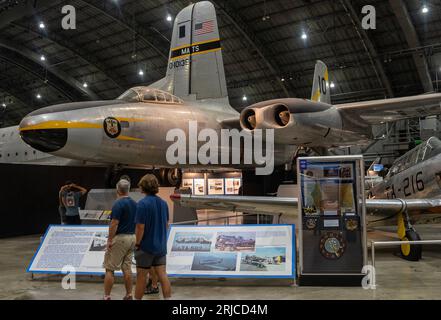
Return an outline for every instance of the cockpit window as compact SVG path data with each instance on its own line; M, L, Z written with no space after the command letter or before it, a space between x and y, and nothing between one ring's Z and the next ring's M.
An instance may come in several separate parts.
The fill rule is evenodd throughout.
M138 93L134 90L133 89L129 89L117 98L119 100L123 100L127 102L138 102L140 101Z
M166 100L165 101L165 97L164 93L158 92L156 94L157 101L160 102L165 102Z
M441 141L435 137L430 138L430 139L416 147L395 161L395 162L388 175L391 176L395 175L417 164L427 160L441 152Z
M165 93L165 96L166 102L171 103L173 103L172 95L171 95L167 93Z
M143 95L143 101L146 102L150 101L154 102L156 101L156 97L154 92L152 91L146 91Z
M129 102L138 102L155 103L178 104L183 104L183 100L167 92L157 89L146 87L135 87L128 90L117 99L122 100Z

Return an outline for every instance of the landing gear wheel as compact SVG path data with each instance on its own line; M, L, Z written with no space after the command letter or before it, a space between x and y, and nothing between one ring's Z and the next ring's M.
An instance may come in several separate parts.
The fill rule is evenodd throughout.
M163 185L167 186L178 187L180 186L182 179L182 171L179 169L163 168L165 169L161 169L160 174L161 181Z
M116 184L122 179L129 180L127 181L132 182L132 178L128 170L110 167L111 168L108 168L106 172L105 185L106 188L110 188L112 189L116 188Z
M418 244L402 244L400 248L401 254L404 259L410 261L419 261L422 257L422 245ZM413 230L408 230L407 229L405 237L401 240L404 241L416 241L421 240L421 239L418 233Z

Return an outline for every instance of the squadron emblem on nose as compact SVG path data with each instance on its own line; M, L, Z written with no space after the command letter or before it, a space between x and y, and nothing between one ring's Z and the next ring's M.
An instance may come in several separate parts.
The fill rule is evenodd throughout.
M107 136L111 138L116 138L120 135L121 131L121 125L118 120L112 117L108 117L104 120L103 124L104 130Z

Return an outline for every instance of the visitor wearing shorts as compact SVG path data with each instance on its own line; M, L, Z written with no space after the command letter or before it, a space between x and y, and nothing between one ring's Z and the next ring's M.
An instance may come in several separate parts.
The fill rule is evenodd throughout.
M140 181L138 185L142 191L146 196L138 202L137 206L135 222L136 222L136 235L135 256L137 271L137 276L135 294L135 299L141 300L144 294L150 269L154 270L161 285L162 292L165 299L171 298L171 286L166 273L167 233L169 218L168 206L166 202L157 196L159 189L159 184L157 178L151 174L146 174Z
M111 292L114 282L114 271L121 269L123 273L126 292L123 300L133 300L132 295L132 267L133 251L135 247L135 217L137 204L134 200L130 198L128 194L130 189L130 182L126 180L120 180L117 185L117 194L118 198L112 208L108 240L103 266L106 270L104 282L104 300L111 300Z

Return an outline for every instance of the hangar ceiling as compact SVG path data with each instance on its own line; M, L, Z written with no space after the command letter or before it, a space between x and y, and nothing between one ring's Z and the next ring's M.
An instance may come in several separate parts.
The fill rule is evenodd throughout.
M424 1L428 10L422 10L422 2L418 0L246 0L238 1L214 0L218 16L230 103L238 110L247 105L263 100L287 96L309 98L315 61L321 59L330 66L330 77L335 86L331 91L334 103L404 96L438 90L438 78L441 71L441 5L438 0ZM48 0L0 0L0 105L7 104L1 120L1 126L16 125L24 115L37 108L63 102L114 98L130 87L149 84L165 76L173 21L167 21L167 15L173 17L192 1L184 0L169 1L161 0L72 0L68 1ZM377 30L364 30L361 25L363 5L374 5L377 13ZM62 18L61 7L67 4L74 6L77 14L76 30L64 30L61 25Z

